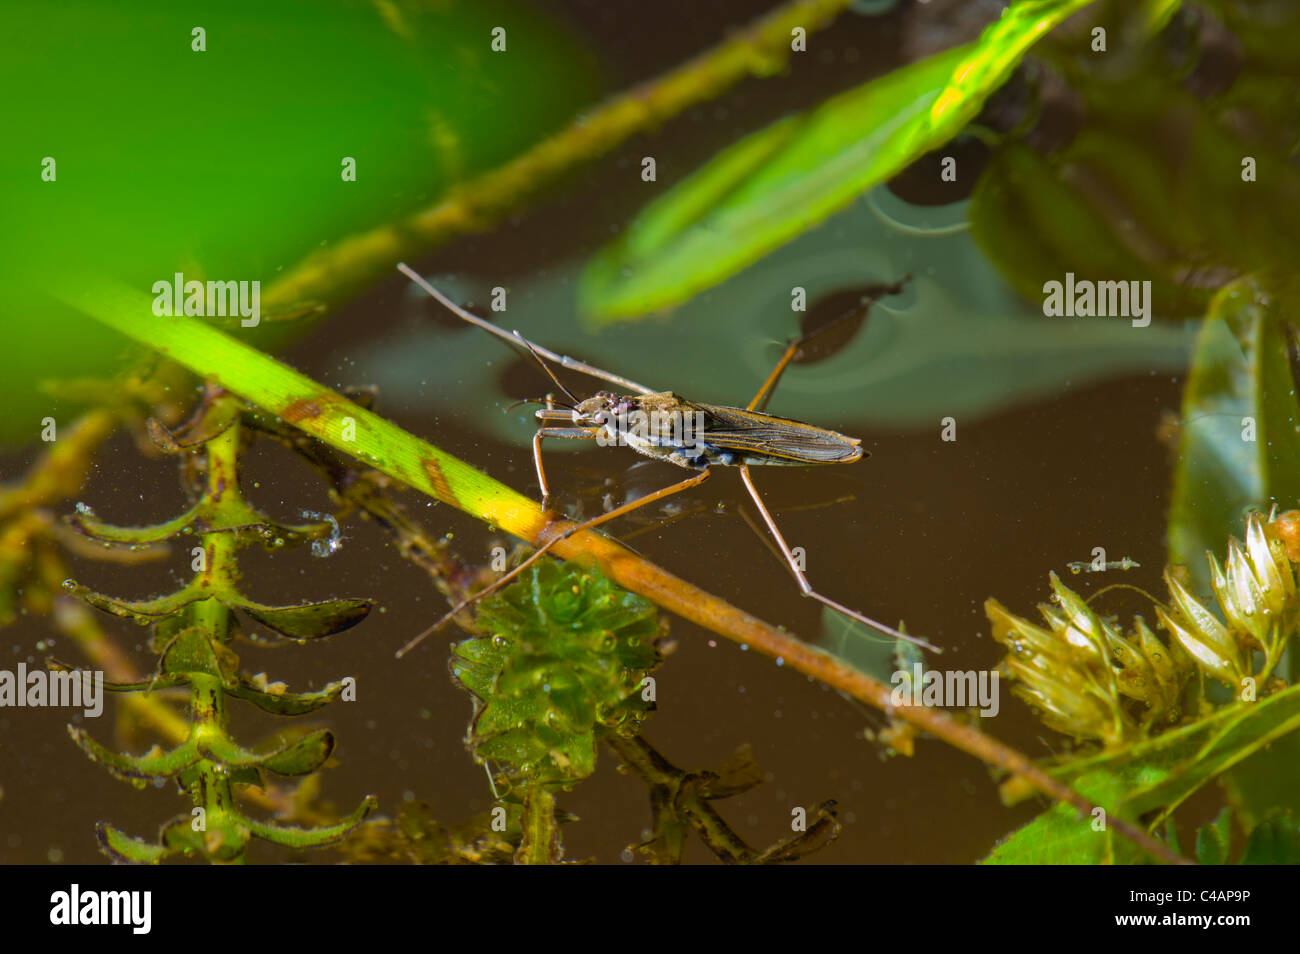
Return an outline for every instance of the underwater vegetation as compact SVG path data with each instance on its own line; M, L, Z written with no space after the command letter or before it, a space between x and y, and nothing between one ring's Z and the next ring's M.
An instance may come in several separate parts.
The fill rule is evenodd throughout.
M56 742L128 788L122 799L81 792L40 809L65 845L92 842L111 862L519 864L846 861L855 831L893 828L855 802L862 776L905 816L929 810L897 780L930 759L944 780L997 795L982 835L881 851L986 864L1300 864L1300 583L1300 282L1300 8L1270 0L1018 0L1002 6L791 0L651 63L635 82L611 84L609 54L554 3L344 4L230 3L197 28L175 4L141 0L114 9L13 10L14 63L60 62L9 133L45 157L38 169L5 167L5 478L0 490L0 625L12 630L12 660L0 666L0 751L35 765ZM805 437L813 423L883 459L910 441L930 475L899 483L774 476L770 498L793 548L712 483L669 499L611 450L564 457L548 498L535 433L594 391L590 370L505 344L433 310L394 270L401 260L496 326L629 379L740 405L771 372L774 343L801 338L770 409ZM157 156L151 116L210 115L211 153ZM875 631L801 599L786 565L810 575L891 622ZM1036 468L1081 476L1047 489L1037 511L1011 478ZM836 712L854 720L855 761L821 751ZM1138 450L1106 444L1107 433L1161 405ZM57 689L87 702L56 739L37 710L59 707ZM959 484L985 507L947 520L934 488ZM1034 525L1045 511L1078 533L1050 548ZM333 101L328 60L364 65ZM78 64L51 39L70 30L90 40ZM598 528L589 522L644 497L655 505ZM1095 396L1150 380L1143 405ZM392 653L451 608L408 660ZM171 231L141 209L190 208ZM554 236L554 248L519 250L529 227ZM1088 427L1052 417L1098 400ZM31 794L0 776L0 809ZM953 568L979 562L979 599ZM796 726L779 746L764 735L777 718ZM0 851L29 862L32 845L10 838ZM888 63L859 51L870 36L890 49ZM763 539L730 535L738 512ZM796 755L801 774L765 766ZM922 561L900 536L924 536Z

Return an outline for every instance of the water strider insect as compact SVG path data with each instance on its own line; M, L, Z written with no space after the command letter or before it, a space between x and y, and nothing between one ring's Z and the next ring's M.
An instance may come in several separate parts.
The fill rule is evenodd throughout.
M603 445L629 446L640 454L695 471L694 475L578 524L545 542L524 561L489 586L466 599L396 653L399 658L474 601L500 588L563 539L707 481L713 466L734 466L803 594L848 617L894 637L940 652L936 646L865 616L815 591L759 494L749 470L750 466L799 466L855 462L864 456L860 440L820 427L763 412L781 376L804 343L828 325L791 341L771 374L745 408L691 402L670 391L657 392L638 383L533 344L516 331L512 334L456 305L404 263L397 264L400 271L454 314L511 344L525 346L569 402L560 406L552 394L537 402L546 405L535 413L539 425L531 444L544 507L550 501L549 487L542 461L541 445L544 438L596 440ZM581 400L565 387L546 364L548 360L636 393L626 394L602 391Z

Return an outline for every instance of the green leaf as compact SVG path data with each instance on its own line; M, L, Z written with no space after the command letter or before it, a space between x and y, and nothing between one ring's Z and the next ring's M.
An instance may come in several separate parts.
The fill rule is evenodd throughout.
M1205 865L1226 865L1230 856L1232 820L1232 809L1225 806L1213 822L1199 828L1196 837L1196 856L1198 863Z
M198 673L222 679L223 674L211 641L200 627L187 627L180 632L166 647L162 654L159 667L160 673L170 676L177 676L194 673Z
M194 524L196 507L175 518L160 523L140 526L118 526L105 523L84 506L68 518L70 525L82 533L98 540L114 543L136 545L160 542L179 535L184 529Z
M1143 854L1126 839L1115 837L1109 826L1101 827L1101 819L1081 818L1077 809L1064 804L1057 804L1001 841L980 863L1006 865L1137 863ZM1105 770L1099 770L1077 779L1074 788L1109 813L1121 802L1127 787L1125 781Z
M271 606L242 600L238 605L241 610L258 622L279 633L293 639L307 639L323 637L339 633L356 625L368 615L372 606L370 601L359 599L335 599L288 606Z
M1012 140L995 150L971 197L969 212L972 234L982 250L1020 294L1029 301L1041 301L1046 281L1061 281L1068 272L1081 281L1105 281L1121 275L1127 280L1152 282L1149 300L1153 313L1164 316L1203 314L1208 293L1195 296L1177 278L1178 267L1186 264L1181 256L1171 263L1149 261L1122 241L1122 234L1093 195L1062 179L1060 156L1045 156L1029 146ZM1167 170L1144 151L1135 148L1119 136L1088 129L1068 151L1071 170L1085 169L1092 174L1101 162L1092 156L1110 157L1110 166L1095 177L1108 183L1121 177L1116 167L1127 169L1129 178L1146 179L1133 173L1136 167L1153 178L1168 178ZM1118 207L1127 215L1143 223L1160 218L1166 210L1150 211L1152 190L1148 189Z
M1265 747L1300 728L1300 685L1275 693L1256 702L1239 702L1223 707L1206 718L1169 731L1147 741L1119 750L1064 763L1049 770L1059 779L1067 783L1101 769L1128 781L1123 804L1137 814L1177 805L1209 781Z
M100 850L116 863L123 864L156 864L170 853L168 848L162 845L148 843L140 839L130 837L107 823L99 822L96 826L96 835L100 846Z
M1274 269L1289 272L1300 237L1295 210L1300 193L1300 172L1288 160L1289 134L1267 143L1223 117L1249 110L1261 127L1295 131L1296 116L1270 117L1271 107L1252 98L1229 107L1221 98L1200 98L1184 86L1185 78L1169 68L1169 44L1178 27L1159 37L1128 20L1110 25L1111 33L1126 31L1126 65L1115 64L1106 56L1080 57L1067 41L1054 38L1041 51L1084 104L1087 122L1067 143L1045 155L1028 140L1008 139L994 149L970 199L971 233L1008 282L1027 300L1041 301L1044 284L1072 273L1080 280L1123 279L1150 282L1151 313L1160 318L1203 316L1215 291L1246 273ZM1280 85L1251 62L1227 95L1230 100L1250 84ZM1259 164L1258 177L1249 181L1225 171L1239 168L1246 155ZM1168 149L1169 129L1179 128L1179 149ZM1200 201L1207 193L1219 197L1215 202Z
M208 811L205 816L203 830L194 830L194 816L187 814L177 816L162 826L160 840L168 852L219 862L233 862L241 857L250 837L249 829L238 814L232 811Z
M201 756L192 741L188 741L168 752L163 752L156 747L151 752L139 757L116 753L104 747L81 729L69 726L68 731L71 738L93 761L101 764L115 777L127 781L170 777L193 765Z
M1158 809L1169 812L1205 784L1300 727L1300 687L1292 687L1253 703L1235 703L1208 717L1128 748L1064 762L1048 769L1056 778L1126 819L1138 818ZM1087 820L1078 821L1076 811L1058 804L1012 835L984 860L991 863L1089 863L1120 861L1129 848L1121 842L1100 844L1087 839ZM1221 829L1215 833L1218 849L1206 842L1206 851L1221 849L1226 859L1227 836ZM1202 836L1198 834L1198 853L1202 851Z
M306 775L318 769L329 757L335 745L335 739L331 732L322 729L311 732L267 754L258 753L244 748L224 737L210 736L202 741L199 746L203 756L230 767L256 767L286 776Z
M1178 854L1182 855L1182 848L1177 825L1173 817L1171 816L1166 819L1165 830L1165 840L1171 850Z
M337 842L348 836L376 807L377 802L374 796L368 795L352 813L336 823L308 829L299 827L283 826L244 817L240 819L253 835L271 842L293 848L312 848L326 846Z
M900 641L859 621L848 618L827 607L821 613L821 627L816 642L820 646L854 668L886 684L894 684L896 672L902 672L911 677L914 662L920 662L925 669L923 651L913 644Z
M1300 822L1295 814L1289 810L1274 812L1252 830L1240 864L1247 865L1293 865L1300 864Z
M1263 278L1250 275L1224 288L1214 299L1201 331L1191 376L1184 394L1178 468L1175 479L1169 529L1169 563L1187 565L1199 592L1209 593L1210 583L1204 552L1217 552L1224 539L1239 531L1244 511L1252 507L1267 509L1272 502L1289 509L1300 499L1300 411L1287 354L1285 315L1294 314L1300 296Z
M1247 827L1257 825L1272 810L1279 808L1290 809L1300 817L1300 732L1281 739L1237 765L1224 778L1229 800Z
M618 242L596 255L583 277L579 293L584 309L601 323L674 305L734 274L778 246L819 223L871 187L887 179L915 159L952 138L970 121L1037 39L1091 0L1020 0L986 30L979 40L904 67L831 99L810 113L785 119L733 145L645 210Z

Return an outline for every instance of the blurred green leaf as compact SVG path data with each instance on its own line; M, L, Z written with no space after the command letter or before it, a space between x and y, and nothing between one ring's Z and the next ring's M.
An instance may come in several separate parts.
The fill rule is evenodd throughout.
M1232 823L1232 810L1225 806L1213 822L1199 828L1196 835L1196 860L1202 865L1222 865L1227 863L1230 856Z
M1083 864L1120 864L1135 863L1141 859L1141 852L1125 839L1116 837L1108 826L1100 827L1100 819L1081 818L1076 808L1063 804L1057 804L1002 840L980 863L1004 865ZM1107 810L1121 800L1126 786L1121 780L1103 770L1078 779L1074 788Z
M1300 865L1300 823L1294 813L1288 810L1273 813L1252 830L1244 853L1239 863L1243 865Z
M622 239L596 256L583 276L581 299L585 311L602 323L674 305L728 277L790 239L821 222L870 187L890 177L918 157L950 140L976 115L987 97L1003 83L1028 48L1041 36L1091 0L1021 0L986 30L979 40L898 69L832 99L811 112L782 120L730 147L644 211Z
M459 180L500 163L559 124L596 93L582 50L531 6L507 0L359 3L330 0L231 0L196 11L167 0L38 4L1 1L0 55L9 84L0 165L0 204L5 220L0 249L7 294L0 313L8 360L0 394L8 411L0 425L0 440L34 439L42 416L62 416L39 386L46 379L109 374L123 357L120 342L105 329L80 327L39 293L64 290L68 275L90 270L118 277L144 292L179 271L189 279L269 281L323 244L382 224L426 206ZM238 330L265 349L306 324L300 320ZM491 27L508 27L508 53L491 52ZM356 159L356 181L341 179L343 158ZM192 29L206 29L205 52L192 50ZM54 182L41 179L46 156L56 161Z
M1300 687L1292 687L1252 703L1235 703L1216 711L1212 716L1187 725L1125 750L1088 759L1076 766L1067 766L1057 775L1066 781L1078 772L1103 765L1118 773L1123 772L1135 779L1143 772L1154 770L1160 774L1157 782L1147 779L1133 786L1125 797L1125 805L1140 814L1158 808L1177 805L1206 783L1253 754L1300 728Z
M1287 808L1300 815L1300 732L1280 740L1245 760L1226 775L1224 780L1230 802L1247 826L1258 824L1272 809Z
M1150 304L1153 313L1162 317L1202 315L1211 293L1179 281L1190 269L1180 253L1171 261L1151 260L1178 246L1142 244L1133 248L1113 217L1125 216L1131 235L1140 221L1144 240L1150 240L1149 224L1176 222L1189 216L1168 217L1155 196L1167 197L1178 204L1168 190L1142 187L1147 180L1169 179L1160 157L1119 137L1089 129L1063 157L1049 157L1022 143L1010 142L994 152L969 202L972 236L1007 281L1028 301L1042 301L1046 281L1061 281L1068 272L1079 281L1105 281L1122 275L1126 281L1151 281ZM1109 209L1096 195L1063 178L1062 161L1072 177L1092 183L1121 181L1139 184L1132 204L1126 199ZM1130 335L1135 348L1149 328ZM1104 169L1098 157L1112 157ZM1185 239L1192 233L1185 229L1179 234Z
M1234 703L1205 718L1128 748L1068 761L1048 769L1054 776L1121 817L1132 820L1158 809L1171 810L1197 790L1245 759L1300 729L1300 687L1293 687L1253 703ZM1087 819L1080 820L1074 810L1058 804L1008 837L985 859L985 863L1091 863L1119 860L1115 855L1131 850L1122 839L1097 840ZM1220 843L1226 858L1227 844L1225 835ZM1198 837L1198 854L1203 849ZM1214 850L1207 842L1204 850Z
M1152 33L1159 20L1142 20L1136 4L1108 4L1096 10L1112 36L1126 36L1123 49L1098 57L1074 35L1061 30L1035 49L1036 62L1016 91L1038 123L995 148L970 200L974 236L1008 281L1027 299L1039 300L1044 283L1072 271L1080 279L1151 280L1154 313L1163 317L1203 315L1215 291L1239 276L1271 267L1288 268L1300 243L1300 172L1291 160L1300 130L1300 107L1282 90L1295 88L1300 61L1273 62L1257 50L1257 35L1288 27L1266 25L1264 17L1235 17L1227 26L1207 10L1187 11L1162 33ZM1214 59L1217 48L1231 49L1230 67ZM1188 40L1192 30L1200 30L1201 41Z
M1282 316L1294 313L1295 295L1252 275L1224 288L1215 298L1201 330L1191 375L1184 393L1178 465L1175 478L1169 528L1169 563L1187 565L1200 592L1209 592L1209 573L1204 553L1218 551L1224 539L1240 530L1243 512L1252 506L1267 509L1272 502L1287 510L1300 502L1300 412L1288 356L1287 332Z

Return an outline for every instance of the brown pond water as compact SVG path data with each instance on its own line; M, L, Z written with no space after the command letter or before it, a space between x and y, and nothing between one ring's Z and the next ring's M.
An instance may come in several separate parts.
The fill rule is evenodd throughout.
M807 544L812 581L828 595L944 645L944 668L987 669L999 660L981 606L990 595L1025 616L1047 595L1047 571L1090 557L1094 545L1143 563L1124 582L1158 588L1171 474L1169 451L1155 438L1164 414L1178 409L1181 378L1152 370L1077 389L1063 378L1058 394L984 417L960 419L958 441L941 442L937 431L869 429L838 418L835 427L862 436L872 458L846 469L758 471L757 478L791 542ZM825 863L969 863L1042 808L1039 802L1004 809L984 765L934 739L920 741L915 757L884 759L862 729L883 724L877 713L680 619L670 620L677 647L658 675L658 706L645 736L677 765L718 768L740 745L751 745L768 781L716 806L750 844L764 845L789 835L790 808L837 800L844 834L814 860ZM311 717L337 734L336 765L325 773L323 797L347 809L369 792L388 813L410 796L430 801L439 817L454 821L489 808L492 795L462 743L471 704L447 674L446 646L461 634L448 630L399 663L392 652L446 609L421 570L404 562L373 524L352 522L341 551L326 561L302 551L246 556L245 584L252 597L278 602L352 595L372 597L379 607L363 625L315 646L242 650L245 668L305 688L348 674L358 678L359 701L331 706ZM0 863L99 862L92 826L103 819L132 834L148 836L186 806L170 788L137 792L89 762L66 738L64 711L0 712ZM526 213L417 263L423 271L523 281L547 266L593 253L646 198L625 186L645 147L637 142L596 163ZM668 125L654 143L661 166L691 167L743 132L857 82L899 58L907 21L901 11L877 20L848 16L815 44L820 63L797 62L787 78L751 81ZM821 616L736 512L744 492L734 474L722 473L693 496L695 502L728 504L727 514L701 512L635 537L645 557L751 613L803 635L818 632ZM616 89L675 64L762 9L764 4L683 2L653 5L549 4L597 45ZM596 775L561 801L581 819L564 830L568 856L614 862L650 821L645 790L603 757ZM158 520L184 504L171 462L144 460L121 434L106 448L79 498L115 524ZM331 386L370 383L350 377L349 352L395 333L405 283L393 279L345 308L283 358ZM380 412L526 494L535 492L529 447L482 437L463 413L380 397ZM327 507L316 476L278 447L260 446L245 463L249 497L283 519ZM637 459L627 451L578 455L561 446L549 458L549 474L563 504L607 475L618 492ZM183 579L187 562L179 553L168 564L126 568L81 561L74 574L94 589L128 597L163 592ZM1063 745L1004 691L1001 715L986 728L1037 757ZM483 560L493 537L463 513L411 500L432 534L452 533L466 560ZM39 664L46 629L29 619L0 634L0 659ZM234 736L249 741L274 725L237 704L231 710ZM106 622L143 668L151 665L141 628ZM14 478L32 458L23 453L5 458L0 476ZM432 367L429 375L490 373L477 367ZM1107 608L1128 615L1141 605L1118 596ZM673 468L650 464L654 481L676 479ZM279 851L255 845L250 860L275 860ZM1100 584L1081 576L1070 581L1086 593ZM697 842L687 860L710 860ZM95 732L111 743L108 719ZM692 381L670 384L689 395Z

